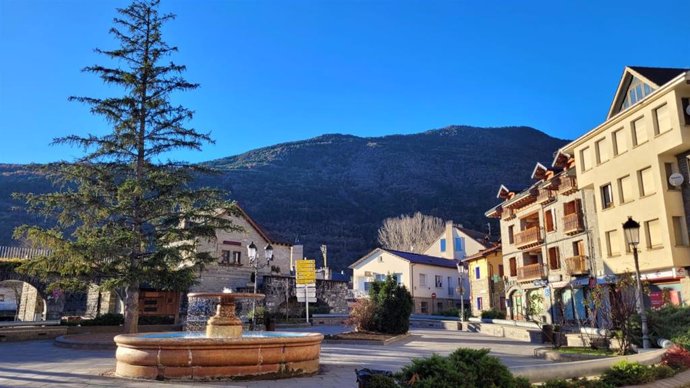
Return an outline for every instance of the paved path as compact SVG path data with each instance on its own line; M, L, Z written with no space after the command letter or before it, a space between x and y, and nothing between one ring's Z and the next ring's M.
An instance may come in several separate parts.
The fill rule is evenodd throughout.
M114 370L114 350L82 350L54 347L51 341L41 341L0 343L0 387L28 386L33 387L139 387L144 388L159 387L271 387L308 388L351 387L356 386L354 369L366 367L378 369L395 370L408 363L411 358L428 356L434 353L445 355L460 347L477 348L488 348L508 366L516 366L549 363L532 357L536 345L473 333L428 329L415 329L412 336L402 341L386 346L376 346L323 344L321 358L322 371L318 375L304 378L264 381L226 382L185 382L181 383L126 380L107 376L107 372ZM295 331L318 331L326 333L342 332L345 327L314 327Z

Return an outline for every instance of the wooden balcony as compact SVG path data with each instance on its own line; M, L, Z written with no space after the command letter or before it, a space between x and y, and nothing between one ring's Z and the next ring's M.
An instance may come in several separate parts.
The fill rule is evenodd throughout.
M538 195L537 196L537 202L541 204L544 204L549 203L555 201L556 197L554 192L552 190L544 189L545 190L540 190Z
M518 268L518 280L523 281L529 280L540 279L545 276L543 269L542 263L532 264L523 266Z
M570 235L579 233L583 231L584 227L583 216L581 212L576 212L574 213L568 214L563 217L564 225L564 233Z
M540 245L543 241L541 232L540 227L536 226L531 228L527 229L515 234L515 244L518 249L525 249L536 246Z
M575 177L567 176L563 177L561 177L559 188L559 192L564 195L572 194L578 190L576 179Z
M505 208L502 213L502 218L505 220L510 220L515 218L516 216L516 211L510 208Z
M590 272L588 262L588 257L583 255L579 255L571 257L565 259L566 264L568 273L572 275L578 275L587 274Z

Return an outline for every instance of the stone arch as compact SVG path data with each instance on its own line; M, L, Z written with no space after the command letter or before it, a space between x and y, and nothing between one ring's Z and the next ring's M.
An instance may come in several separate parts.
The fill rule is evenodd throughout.
M31 286L35 291L37 298L40 298L42 304L36 303L39 307L38 309L43 320L51 320L60 319L64 304L64 295L61 293L49 293L47 290L47 284L37 277L20 273L15 270L16 267L12 265L2 265L0 268L0 282L9 280L20 281ZM37 311L34 312L33 316L36 316Z
M507 309L507 318L514 320L525 320L525 293L523 289L518 285L513 285L506 290L508 308Z

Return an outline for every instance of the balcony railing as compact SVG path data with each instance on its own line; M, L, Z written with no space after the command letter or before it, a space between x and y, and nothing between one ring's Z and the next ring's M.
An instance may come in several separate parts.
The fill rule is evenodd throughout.
M564 223L564 233L569 234L573 234L581 232L584 230L584 226L582 214L583 213L577 212L568 214L563 217Z
M544 277L544 273L542 265L543 264L537 263L535 264L531 264L523 266L518 268L518 280L527 280L540 279Z
M535 226L515 234L515 244L518 249L522 249L538 245L542 243L542 238L539 226Z
M556 199L555 196L554 192L551 190L545 189L547 190L540 190L538 195L537 198L537 202L541 204L548 203L553 201Z
M570 257L565 260L568 272L572 275L588 274L589 272L588 260L587 256L581 255Z
M565 177L561 177L560 185L559 188L559 192L562 194L567 195L576 192L578 188L577 189L577 185L576 178L574 177L567 176Z

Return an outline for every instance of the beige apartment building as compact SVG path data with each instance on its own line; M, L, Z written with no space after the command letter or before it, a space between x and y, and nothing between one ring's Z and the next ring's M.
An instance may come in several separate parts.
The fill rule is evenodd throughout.
M585 315L583 300L591 277L601 271L599 247L596 243L597 228L592 190L578 188L578 179L574 176L573 159L564 154L558 153L550 169L538 162L531 175L534 183L526 190L512 191L502 185L497 195L503 202L487 212L487 217L500 219L502 254L507 313L507 319L521 320L526 319L547 322L559 322L581 318Z
M688 159L690 155L690 73L685 69L626 67L605 121L595 128L563 147L559 153L575 158L578 187L594 193L598 228L595 238L602 244L603 268L597 271L598 276L634 271L633 255L624 240L622 225L630 216L641 224L639 251L639 258L642 277L651 283L651 302L653 308L661 292L670 293L675 301L687 304L690 300L690 279L687 274L690 263L690 244L688 236L690 216L690 189L688 185Z

